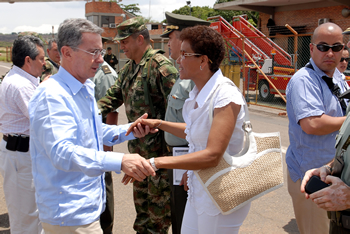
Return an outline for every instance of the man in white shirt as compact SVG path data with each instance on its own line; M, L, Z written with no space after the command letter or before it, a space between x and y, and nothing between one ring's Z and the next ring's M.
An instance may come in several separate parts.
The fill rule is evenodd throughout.
M3 139L0 143L0 170L4 180L3 187L8 210L11 229L11 234L22 233L42 233L42 228L38 218L38 210L35 201L35 192L31 168L31 158L29 150L29 125L28 102L39 83L39 77L43 71L44 59L45 54L41 40L33 36L22 36L15 40L13 46L12 55L13 67L5 77L0 87L0 131L3 135Z

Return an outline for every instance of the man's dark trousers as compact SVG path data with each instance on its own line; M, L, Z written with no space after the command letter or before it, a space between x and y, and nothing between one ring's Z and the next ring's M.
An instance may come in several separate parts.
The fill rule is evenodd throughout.
M181 229L182 221L186 204L187 200L187 191L184 190L184 186L173 185L173 171L172 169L168 169L169 185L170 183L171 193L171 212L172 232L174 234L179 234L181 233Z

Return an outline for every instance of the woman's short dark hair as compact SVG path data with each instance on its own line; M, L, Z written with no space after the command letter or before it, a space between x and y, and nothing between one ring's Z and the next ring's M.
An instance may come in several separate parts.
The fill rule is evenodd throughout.
M207 26L199 25L197 26L191 27L183 29L180 36L180 40L184 41L184 40L188 41L194 53L198 53L207 56L212 62L211 64L209 61L209 68L212 72L216 72L218 70L221 63L224 58L225 54L225 45L222 37L217 31Z
M15 66L22 68L25 62L26 55L27 56L29 56L34 61L39 53L39 51L37 47L38 46L43 48L43 46L42 41L38 38L34 36L28 36L30 35L26 36L21 36L16 39L13 44L12 55L12 61Z

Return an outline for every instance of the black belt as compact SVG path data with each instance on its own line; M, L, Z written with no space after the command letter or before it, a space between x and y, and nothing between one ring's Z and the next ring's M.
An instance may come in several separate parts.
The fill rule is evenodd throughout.
M328 218L338 226L342 227L345 229L350 229L350 212L348 211L327 211Z
M6 149L10 151L28 152L29 150L29 136L25 135L9 134L8 136L4 135L3 134L3 139L6 143Z

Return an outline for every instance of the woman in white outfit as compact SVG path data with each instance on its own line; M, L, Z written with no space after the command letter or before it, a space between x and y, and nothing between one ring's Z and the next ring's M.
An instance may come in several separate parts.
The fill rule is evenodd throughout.
M231 155L237 154L242 149L244 137L242 126L245 114L243 107L245 103L239 90L228 78L224 77L219 67L225 55L225 47L223 39L219 33L207 26L196 26L182 30L180 38L182 40L181 55L177 60L181 79L192 79L196 85L190 94L183 107L183 116L186 123L175 123L154 119L147 119L142 122L153 128L157 128L186 139L189 143L189 154L175 157L160 157L151 159L150 162L154 169L160 168L175 169L188 169L183 178L185 189L188 189L188 200L185 210L182 226L181 233L186 234L216 234L230 234L237 233L249 211L250 203L240 209L228 215L222 215L208 195L192 170L197 170L216 166L226 150ZM209 104L214 97L214 108L212 125L209 120ZM131 178L124 177L124 183L130 182ZM217 87L223 83L215 95L212 97Z

